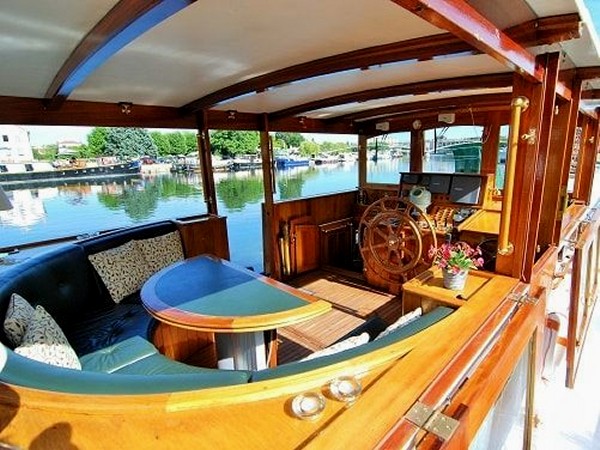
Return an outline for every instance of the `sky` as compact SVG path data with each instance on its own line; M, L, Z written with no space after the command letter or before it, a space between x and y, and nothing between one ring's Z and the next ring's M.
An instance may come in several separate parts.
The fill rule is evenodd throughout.
M79 127L57 126L52 127L38 126L24 126L30 133L30 141L32 146L39 146L49 144L54 144L58 141L70 140L79 141L83 143L87 142L87 136L92 128L90 127ZM349 135L311 134L304 134L305 138L312 140L318 143L326 141L335 142L354 142L357 137ZM584 4L587 6L598 34L600 34L600 0L584 0ZM170 130L161 130L165 132Z

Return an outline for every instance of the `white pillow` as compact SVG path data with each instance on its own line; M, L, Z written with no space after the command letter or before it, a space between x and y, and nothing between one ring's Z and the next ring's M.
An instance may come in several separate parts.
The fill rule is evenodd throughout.
M357 336L353 336L330 346L321 350L315 352L302 359L301 361L310 360L316 358L334 354L365 344L369 342L369 335L367 332L363 332L363 333Z
M81 370L81 365L78 358L61 329L51 316L45 310L42 306L38 305L29 324L21 345L14 350L19 355L41 362L56 366Z
M134 241L142 253L146 261L151 274L155 273L167 266L171 264L184 259L184 255L179 231L175 231L161 236L142 240Z
M151 274L147 266L146 260L134 241L130 241L125 244L111 249L88 256L90 261L104 282L113 300L118 303L127 296L139 290L143 284Z
M9 302L3 326L5 334L14 347L16 347L20 345L25 334L29 323L34 314L35 310L24 298L17 294L13 293Z
M400 317L397 321L390 325L383 331L373 340L379 339L385 336L419 318L422 314L422 309L423 308L419 307L414 310Z

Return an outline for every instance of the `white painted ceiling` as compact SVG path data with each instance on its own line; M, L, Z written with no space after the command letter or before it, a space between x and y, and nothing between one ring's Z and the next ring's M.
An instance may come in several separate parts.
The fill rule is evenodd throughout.
M218 90L247 79L301 63L354 50L446 32L427 23L389 0L305 0L301 2L288 0L198 0L124 47L77 87L68 99L179 107ZM116 0L3 0L0 9L0 95L42 98L58 70L81 39L116 4ZM486 55L458 57L393 64L313 78L232 99L217 105L217 109L259 113L268 113L323 98L382 87L451 77L506 72L508 68ZM469 0L474 7L502 29L536 18L579 11L584 21L582 38L550 48L531 49L536 53L551 50L563 50L570 65L579 66L600 66L596 34L580 0ZM406 97L349 104L308 113L314 118L358 111L378 105L436 98L446 94L433 93L416 98ZM594 81L588 87L598 87Z

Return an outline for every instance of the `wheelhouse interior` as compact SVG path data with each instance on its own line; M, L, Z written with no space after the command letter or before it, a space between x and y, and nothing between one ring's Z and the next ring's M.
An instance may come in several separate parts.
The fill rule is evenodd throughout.
M191 129L197 131L204 198L209 217L218 217L209 129L260 131L264 197L262 220L264 275L331 303L331 311L310 321L278 329L269 339L268 364L273 370L330 346L356 328L376 318L387 326L419 308L425 313L442 306L456 311L437 326L394 347L328 366L243 386L151 396L146 418L134 416L139 400L126 397L106 401L92 413L110 421L125 413L133 429L160 428L163 421L179 420L181 444L199 443L190 431L199 420L215 425L203 434L204 445L237 444L243 440L251 448L261 448L265 431L279 448L340 448L406 448L418 442L419 448L466 448L483 436L507 389L520 379L519 404L513 407L523 448L531 447L534 409L534 386L543 369L541 346L552 325L547 322L547 296L568 272L573 284L566 305L568 320L566 385L573 386L595 300L598 266L598 210L591 203L599 133L600 46L587 9L578 1L508 0L443 0L252 2L243 5L219 1L65 1L55 2L9 2L0 13L3 67L0 77L0 124L79 125ZM277 202L273 200L276 175L270 134L276 131L356 135L359 174L355 190ZM289 401L295 394L317 389L339 374L358 375L364 391L351 408L336 403L317 421L300 421L289 415ZM465 289L453 293L441 285L441 270L433 268L429 248L459 240L481 248L485 266L470 272ZM408 167L394 179L380 180L366 168L380 144L400 134L407 142ZM51 426L69 399L50 407L52 394L17 389L21 404L47 411L44 425ZM436 432L410 415L418 405L427 405L456 422L448 436ZM100 435L84 409L66 410L76 442L89 443ZM203 335L195 352L168 354L205 367L215 367L214 336ZM6 432L29 444L33 428L19 415ZM213 253L227 256L226 220L220 217ZM461 127L475 137L467 143L445 137ZM435 157L450 152L454 157L454 167L436 167ZM208 240L190 226L184 240Z

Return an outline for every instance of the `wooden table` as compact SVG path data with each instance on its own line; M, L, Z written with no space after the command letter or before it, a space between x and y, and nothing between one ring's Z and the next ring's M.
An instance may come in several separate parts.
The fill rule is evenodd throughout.
M202 255L169 266L152 276L143 286L141 292L142 303L153 317L172 326L215 333L219 368L253 370L267 367L267 350L265 345L264 332L310 319L330 310L332 305L325 301L211 255Z
M425 312L440 304L455 307L460 307L496 276L495 274L488 272L473 270L469 271L464 289L459 291L447 289L443 287L443 275L441 269L437 268L433 268L422 273L403 285L403 312L407 313L421 306Z
M457 228L460 233L462 240L466 240L477 241L477 238L486 237L497 237L499 234L501 212L492 210L480 210L468 218L461 224Z

